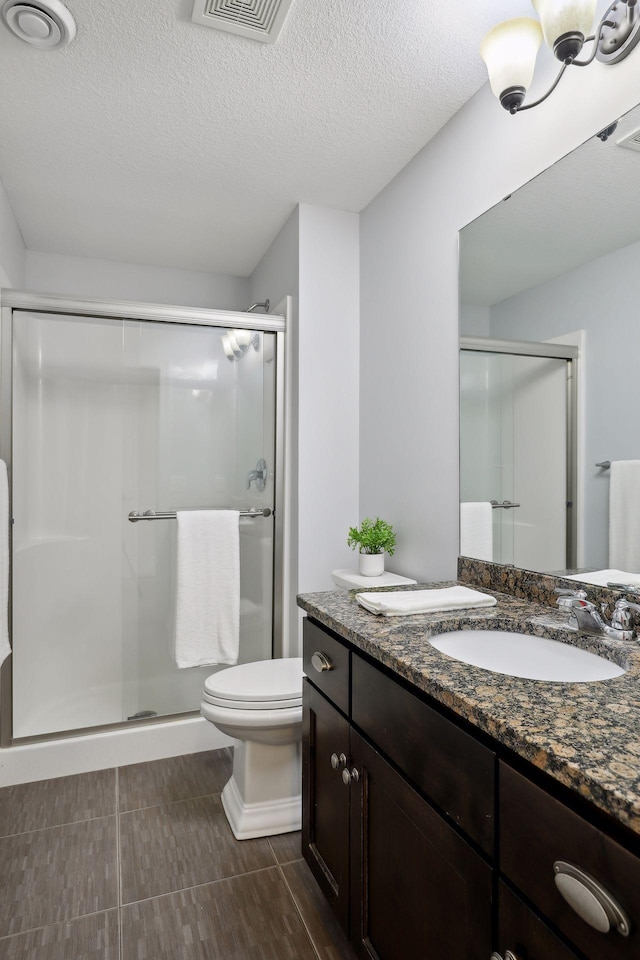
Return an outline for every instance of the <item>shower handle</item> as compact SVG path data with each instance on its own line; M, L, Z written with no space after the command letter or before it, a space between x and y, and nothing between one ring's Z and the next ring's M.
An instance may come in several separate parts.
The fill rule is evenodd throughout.
M265 460L261 458L257 461L255 469L248 472L247 479L247 489L250 489L252 482L255 482L257 492L263 492L266 486L267 478L267 465Z

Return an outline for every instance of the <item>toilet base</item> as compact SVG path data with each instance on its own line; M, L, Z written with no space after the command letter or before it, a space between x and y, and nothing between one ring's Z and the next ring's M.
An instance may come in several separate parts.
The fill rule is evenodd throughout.
M300 830L302 818L301 779L301 742L274 746L247 741L243 741L235 744L232 776L223 789L221 801L234 836L239 840L275 835Z

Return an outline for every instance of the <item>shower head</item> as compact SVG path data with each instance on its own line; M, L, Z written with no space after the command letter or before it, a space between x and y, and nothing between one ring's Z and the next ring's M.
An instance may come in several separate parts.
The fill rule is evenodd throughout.
M270 308L270 300L266 299L264 302L260 303L261 302L255 303L247 309L247 313L253 312L256 308L260 308L264 309L265 313L268 313Z

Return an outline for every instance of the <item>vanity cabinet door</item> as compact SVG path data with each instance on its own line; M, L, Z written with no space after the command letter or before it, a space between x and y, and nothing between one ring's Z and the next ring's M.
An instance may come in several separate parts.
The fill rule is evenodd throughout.
M344 762L349 756L349 723L305 678L303 685L303 816L302 847L303 855L346 932L348 932L349 900L349 810L350 792L342 777Z
M577 955L557 939L546 926L502 881L499 885L499 917L498 956L506 959L509 950L516 960L578 960Z
M361 737L352 728L349 770L351 779L351 940L359 956L379 960L422 960L439 957L449 960L488 960L491 953L491 906L492 870L444 819Z
M560 932L590 960L637 960L640 956L640 859L548 793L502 761L499 770L500 870ZM571 881L575 904L563 896L556 877L558 871L567 877L567 869L599 887L602 894L614 900L626 914L626 929L618 931L616 921L607 919L606 914L584 884ZM588 923L579 911L580 903L596 921L605 921L600 930Z

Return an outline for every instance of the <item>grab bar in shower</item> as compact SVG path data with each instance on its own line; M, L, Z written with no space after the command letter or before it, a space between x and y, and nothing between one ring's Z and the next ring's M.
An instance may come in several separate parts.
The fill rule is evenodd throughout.
M150 510L142 512L131 511L128 515L128 520L133 523L141 521L146 521L168 519L176 519L176 512L157 512ZM253 509L239 511L240 518L253 518L262 517L266 518L272 515L273 511L269 508Z

